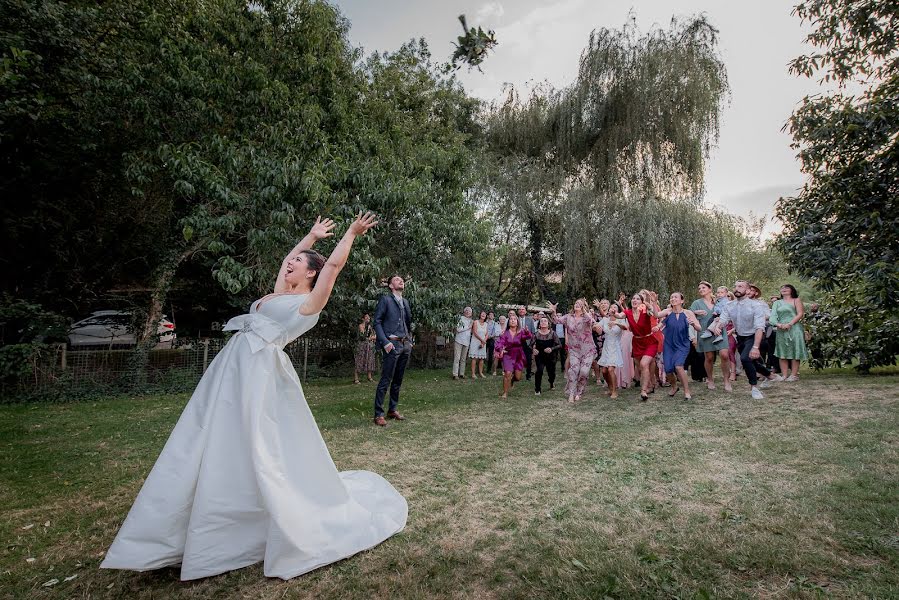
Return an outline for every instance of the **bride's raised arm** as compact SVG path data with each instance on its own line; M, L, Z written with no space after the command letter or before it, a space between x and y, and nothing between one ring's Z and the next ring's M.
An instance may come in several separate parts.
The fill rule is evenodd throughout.
M364 215L360 213L344 235L327 260L318 277L317 282L303 305L300 309L300 313L304 315L311 315L321 311L327 303L333 289L337 277L346 263L352 245L356 237L364 234L378 223L374 214L367 211Z
M286 282L285 277L288 263L294 259L299 254L304 251L312 248L315 242L333 235L331 231L336 225L334 221L328 218L322 219L319 215L309 232L285 258L282 262L275 285L274 292L279 293L290 291L290 285Z

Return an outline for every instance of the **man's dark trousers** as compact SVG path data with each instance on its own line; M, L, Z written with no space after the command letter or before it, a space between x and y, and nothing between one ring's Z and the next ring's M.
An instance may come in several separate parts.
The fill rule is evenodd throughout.
M749 384L753 386L757 385L758 380L757 375L757 366L756 359L751 359L749 355L755 342L755 336L743 336L737 335L737 349L740 356L742 365Z
M531 344L529 340L522 340L521 344L523 350L525 354L526 366L526 379L530 380L532 376L532 365L533 361L532 352L532 348Z
M760 358L754 361L757 374L767 377L771 377L772 373L772 369L769 368L766 359L770 351L767 338L763 337L760 343Z
M403 342L397 341L393 342L395 348L389 353L382 349L382 373L376 390L375 401L375 417L384 416L383 401L388 388L390 388L389 405L388 411L393 413L397 409L400 388L402 384L404 373L411 355L412 345L411 341L407 340Z

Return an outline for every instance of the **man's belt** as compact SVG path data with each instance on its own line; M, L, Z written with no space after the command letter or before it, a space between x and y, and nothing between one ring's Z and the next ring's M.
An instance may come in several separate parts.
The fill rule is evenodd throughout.
M406 341L410 341L411 338L406 336L399 337L397 336L388 336L387 339L391 342L400 342L405 343Z

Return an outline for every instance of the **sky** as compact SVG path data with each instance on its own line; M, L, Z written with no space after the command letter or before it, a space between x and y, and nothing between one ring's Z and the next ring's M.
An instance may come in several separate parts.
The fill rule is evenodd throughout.
M425 37L436 61L447 60L454 50L452 43L462 32L457 16L465 13L469 25L495 30L499 44L482 66L483 72L459 70L459 78L470 94L489 101L498 98L505 82L520 87L545 81L560 89L575 81L579 57L593 29L622 27L633 10L641 33L656 25L667 28L672 18L704 13L720 32L719 47L727 72L732 94L723 110L720 139L709 160L706 178L706 202L745 217L751 214L773 216L773 206L778 197L792 195L804 182L788 132L782 131L787 119L804 96L821 92L817 81L790 75L787 65L794 58L810 50L804 41L809 29L790 13L796 0L758 0L752 4L725 0L635 0L628 2L601 0L515 0L466 1L336 0L335 4L350 21L349 41L367 52L394 50L409 39ZM771 221L765 232L777 231L779 224Z

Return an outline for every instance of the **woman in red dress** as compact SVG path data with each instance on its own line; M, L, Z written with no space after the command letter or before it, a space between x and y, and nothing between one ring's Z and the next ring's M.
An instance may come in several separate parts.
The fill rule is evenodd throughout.
M641 397L642 402L647 400L650 389L654 389L653 381L655 357L658 352L659 344L651 319L652 308L647 304L647 299L640 293L633 295L631 302L632 308L624 310L624 315L633 334L632 347L632 356L639 364L640 369Z

